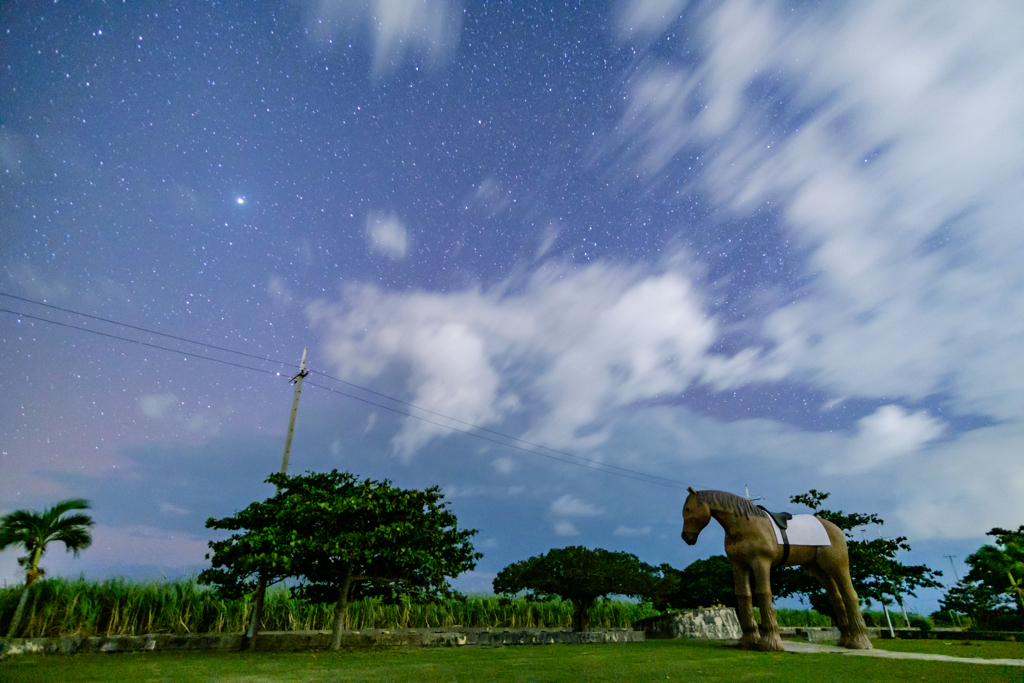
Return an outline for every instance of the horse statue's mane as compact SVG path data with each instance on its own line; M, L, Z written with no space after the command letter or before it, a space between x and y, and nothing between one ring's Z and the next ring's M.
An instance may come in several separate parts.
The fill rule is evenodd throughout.
M713 507L725 509L748 518L751 516L768 517L768 513L745 498L728 492L715 490L704 490L696 492L698 503L706 502Z

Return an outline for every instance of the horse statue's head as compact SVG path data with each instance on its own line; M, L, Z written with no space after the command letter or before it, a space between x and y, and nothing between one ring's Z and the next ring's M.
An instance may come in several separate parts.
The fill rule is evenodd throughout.
M699 502L696 490L695 492L692 487L688 487L689 494L685 501L682 511L683 521L682 539L689 545L695 544L700 533L709 522L711 518L711 511L708 502Z

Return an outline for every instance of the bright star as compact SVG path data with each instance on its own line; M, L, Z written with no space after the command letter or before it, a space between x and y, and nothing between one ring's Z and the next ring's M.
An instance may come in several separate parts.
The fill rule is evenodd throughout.
M238 197L236 200L237 203L241 205L242 204L244 204L245 200L243 197Z

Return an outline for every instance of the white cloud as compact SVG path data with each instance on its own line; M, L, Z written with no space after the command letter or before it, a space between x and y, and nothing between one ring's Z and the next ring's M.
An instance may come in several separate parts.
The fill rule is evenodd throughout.
M370 250L393 260L400 260L405 258L408 247L408 237L406 228L399 218L393 214L375 213L368 214L365 233Z
M580 534L579 530L570 522L566 520L560 520L554 524L553 529L554 533L558 536L568 537L569 536L576 536Z
M345 288L341 304L318 301L307 309L312 325L323 333L326 357L343 377L356 379L377 376L390 366L407 367L412 404L479 426L528 409L536 416L527 438L555 447L589 447L608 437L604 429L579 430L603 421L630 403L664 394L677 394L704 376L722 386L739 380L742 365L708 351L716 339L716 323L704 312L702 297L683 273L670 270L644 276L639 270L600 263L574 270L555 266L536 273L517 294L471 290L441 294L422 292L387 292L370 285ZM397 453L407 458L430 439L451 433L445 427L408 419L394 442Z
M514 469L515 463L512 459L504 457L500 457L491 462L493 467L494 467L495 471L501 474L508 474Z
M582 501L568 494L566 494L557 500L552 502L550 509L553 514L563 517L589 517L601 515L603 513L591 504Z
M372 37L373 47L372 76L378 78L392 72L406 59L412 57L425 57L429 67L438 68L457 46L461 25L460 3L452 0L312 0L310 4L309 21L310 35L326 44L337 35L345 35L354 41L362 38L368 33Z
M271 299L272 304L276 311L281 311L287 308L293 298L293 294L284 277L277 275L269 277L266 290Z
M452 584L453 588L465 594L489 594L493 592L493 582L497 575L496 573L473 570L462 573L453 579ZM489 548L494 546L485 542L482 544L478 544L478 548Z
M954 394L955 408L1015 420L1024 410L1024 354L1024 272L1017 262L1024 246L1018 218L1024 211L1024 90L1013 85L1024 81L1024 10L1021 6L940 2L861 2L818 14L794 14L779 3L736 0L722 4L702 27L706 58L690 69L653 62L643 67L630 85L630 104L620 123L638 171L653 177L680 153L702 150L701 190L742 216L768 204L778 207L790 240L808 253L807 269L815 277L797 301L770 314L762 331L775 345L765 375L794 377L836 394L920 399L943 390ZM778 84L778 94L753 101L750 94Z
M941 421L931 417L924 411L909 415L901 406L887 405L858 421L858 431L849 448L845 460L832 463L825 468L830 472L859 472L868 471L897 458L918 451L929 442L942 437L946 427Z
M168 392L169 393L144 395L139 398L140 410L146 416L155 419L165 419L171 416L174 409L180 405L180 402L175 394Z
M993 527L1016 528L1021 522L1021 502L1024 498L1024 427L1017 423L979 429L915 455L892 485L901 494L895 517L904 528L900 531L915 538L976 538Z
M561 231L561 227L558 223L553 221L548 226L543 233L542 238L535 255L535 259L540 259L547 255L556 241Z
M190 514L190 510L183 508L165 502L160 504L160 511L165 514L178 515L186 515Z
M140 411L147 417L181 427L187 432L201 432L208 436L215 435L219 433L222 422L222 417L208 412L200 412L188 415L183 407L184 403L172 392L158 394L147 394L140 397L139 402ZM225 416L230 413L230 409L226 407L223 412Z
M658 36L672 23L677 19L689 0L622 0L618 5L617 30L620 41L632 38L652 38Z
M512 190L505 189L495 178L485 178L477 187L470 197L469 202L472 206L479 207L486 211L490 217L494 217L501 213L512 205Z
M640 536L649 535L653 529L649 526L637 527L632 527L624 525L620 525L615 530L614 535L621 536Z

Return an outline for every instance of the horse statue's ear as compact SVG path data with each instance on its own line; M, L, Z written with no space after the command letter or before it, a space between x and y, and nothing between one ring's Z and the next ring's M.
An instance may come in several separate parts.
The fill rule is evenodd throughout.
M687 488L688 492L692 494L696 494L696 492L693 488L688 486Z

